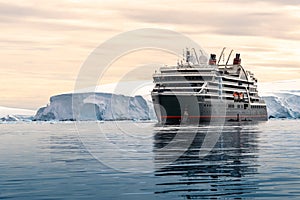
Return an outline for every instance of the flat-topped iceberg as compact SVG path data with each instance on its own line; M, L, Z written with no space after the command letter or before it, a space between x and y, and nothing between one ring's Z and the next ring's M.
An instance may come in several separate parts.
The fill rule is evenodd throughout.
M39 120L43 121L56 120L61 121L70 120L74 120L78 121L85 120L149 120L154 118L153 110L151 110L151 107L142 96L135 96L133 97L122 95L107 93L73 93L69 94L63 94L50 97L50 104L45 107L40 108L35 115L34 120Z

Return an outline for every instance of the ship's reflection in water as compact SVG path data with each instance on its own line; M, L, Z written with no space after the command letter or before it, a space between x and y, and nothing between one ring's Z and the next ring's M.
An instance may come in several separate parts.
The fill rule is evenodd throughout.
M239 198L248 194L256 191L258 187L255 181L252 177L257 173L258 139L259 132L255 128L255 126L238 126L227 126L223 128L222 133L218 134L210 132L211 127L197 127L197 131L195 128L167 128L157 131L154 138L155 167L156 165L155 176L162 177L158 181L156 194L162 195L165 193L183 197L187 199L215 199L219 197L230 198ZM209 134L214 134L219 136L216 141L210 141L214 145L212 149L206 147L209 152L206 156L199 156L200 149L203 152L203 141L209 142L205 137ZM185 147L185 142L175 140L182 140L182 137L176 137L177 134L190 134L193 138L192 142L188 148ZM168 145L173 142L182 145ZM216 139L213 136L211 140Z

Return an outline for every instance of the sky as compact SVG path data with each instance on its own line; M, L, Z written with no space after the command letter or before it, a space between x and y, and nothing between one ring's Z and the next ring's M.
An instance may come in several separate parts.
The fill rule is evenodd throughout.
M0 0L0 65L1 69L0 78L0 106L36 109L48 103L50 96L74 90L77 75L86 59L96 47L113 37L124 32L142 28L155 28L172 30L181 33L195 41L208 53L220 53L223 47L233 49L241 54L243 66L254 73L260 82L266 82L295 79L300 78L300 0L294 0L190 0L184 1L172 0L123 1L107 0L20 0L4 1ZM99 83L109 83L116 82L129 73L137 79L151 79L153 70L163 64L176 64L177 60L176 56L156 50L140 50L126 55L113 62L103 78ZM131 66L147 66L148 71L136 70Z

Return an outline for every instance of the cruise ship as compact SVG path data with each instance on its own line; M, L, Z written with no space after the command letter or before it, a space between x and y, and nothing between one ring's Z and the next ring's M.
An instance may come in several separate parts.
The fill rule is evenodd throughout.
M211 54L209 59L200 52L199 58L194 47L191 50L187 49L184 53L182 61L173 66L165 66L161 68L153 74L153 78L155 85L151 93L153 103L158 121L162 124L200 123L238 121L264 121L268 120L267 113L266 103L259 97L257 87L257 80L251 72L246 70L242 67L240 54L236 54L233 60L229 65L229 61L233 51L232 49L225 63L224 47L217 61L216 54Z

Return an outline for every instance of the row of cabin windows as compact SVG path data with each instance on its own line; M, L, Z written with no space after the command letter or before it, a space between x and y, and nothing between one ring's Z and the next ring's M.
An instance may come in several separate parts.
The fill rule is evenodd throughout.
M254 105L252 105L251 108L256 109L266 108L266 106ZM228 108L235 108L234 104L228 104ZM244 108L244 106L242 105L237 105L236 108ZM246 107L245 108L246 110Z
M266 106L256 105L252 105L251 108L257 109L266 108Z
M234 108L234 104L228 104L228 108Z
M234 108L235 107L234 104L228 104L228 108ZM209 104L203 104L204 107L210 107L213 105ZM237 105L236 108L241 108L241 109L245 107L242 105Z
M251 108L266 108L266 106L262 106L256 105L255 106L251 106ZM235 107L234 104L228 104L228 108L234 108ZM210 104L203 104L204 107L212 107L212 105ZM236 108L244 108L244 105L237 105Z
M187 73L196 72L196 73L200 71L196 70L189 70L191 69L187 70L181 70L175 69L177 70L169 70L161 72L163 73L174 73L178 72Z
M158 87L200 87L204 84L202 83L166 83L161 85L157 84Z
M259 102L259 99L251 99L251 102Z
M235 108L234 104L228 104L228 108ZM237 105L236 108L244 108L244 106L242 105Z
M199 76L186 76L188 77L183 77L187 80L202 80L203 81L204 80L203 77ZM208 79L211 80L211 79L212 78Z
M211 72L211 71L210 69L204 70L203 69L199 70L195 70L187 69L189 70L183 69L177 69L175 70L171 70L163 71L162 73L166 74L169 73L177 73L175 72L184 73L198 73L207 72Z
M180 80L178 81L191 80L197 80L202 81L204 80L202 76L166 76L164 77L155 77L154 79L156 82L161 81L176 81ZM213 77L208 77L204 79L208 81L211 80L212 78Z
M228 104L228 108L234 108L234 104ZM204 107L210 107L213 105L209 104L203 104ZM243 105L237 105L237 108L243 108Z
M245 89L245 86L241 85L242 86L236 85L232 85L224 83L223 84L223 88L232 88L241 89Z
M245 84L249 84L253 85L253 83L249 82L246 80L237 80L228 78L224 78L223 76L222 80L225 81L232 82L233 83L237 83L237 81L239 85L244 83Z

